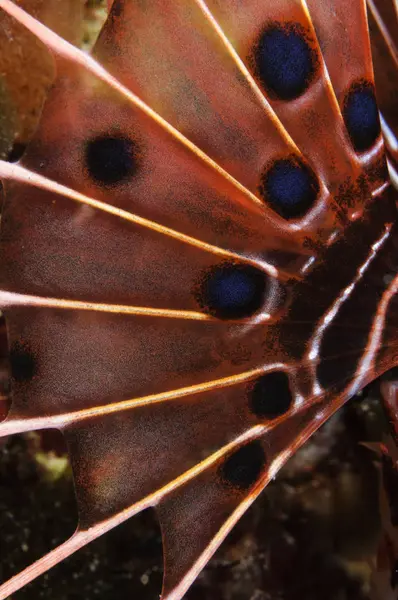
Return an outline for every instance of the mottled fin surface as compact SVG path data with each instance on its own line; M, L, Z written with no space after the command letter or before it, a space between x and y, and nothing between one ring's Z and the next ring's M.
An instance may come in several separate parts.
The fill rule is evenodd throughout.
M70 45L8 0L0 0L0 7L33 32L53 52L58 78L47 100L38 133L19 164L0 163L0 174L5 182L6 198L2 215L0 303L6 317L13 380L12 407L0 427L0 435L57 427L64 433L73 466L80 525L73 537L0 587L0 598L5 598L79 548L145 508L156 507L162 528L165 570L162 600L179 600L236 522L285 462L350 396L397 362L396 324L390 309L398 287L396 266L395 197L388 179L374 91L364 2L357 0L346 7L335 1L335 15L349 26L358 18L360 35L350 35L344 56L329 51L337 24L324 15L321 3L292 0L255 2L187 0L138 2L116 0L91 56ZM345 59L344 75L335 65Z

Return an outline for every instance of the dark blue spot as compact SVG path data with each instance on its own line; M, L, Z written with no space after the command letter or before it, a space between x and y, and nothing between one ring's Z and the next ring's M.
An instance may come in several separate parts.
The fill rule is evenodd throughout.
M297 218L303 216L312 206L316 201L319 191L319 183L314 173L310 168L295 157L289 157L289 158L276 160L266 169L261 178L260 193L263 199L279 214L287 219Z
M104 185L113 185L122 181L128 177L134 175L137 169L137 151L135 143L131 140L125 137L119 136L103 136L92 139L88 142L85 150L85 161L88 172L91 178L98 183Z
M377 104L373 87L371 83L364 81L359 81L352 85L345 98L343 106L343 117L354 148L358 152L363 152L370 149L375 143L380 134L380 122Z
M307 89L315 75L319 62L315 50L311 47L309 36L300 24L293 23L272 23L267 25L254 48L253 57L250 61L256 74L271 97L287 101L298 97Z
M204 310L212 315L222 319L237 319L251 316L262 307L265 297L267 286L267 281L265 273L249 265L229 263L225 263L216 268L211 269L204 277L196 294L198 300Z
M282 371L274 371L276 372L267 373L260 377L255 383L251 392L250 405L253 412L259 417L265 419L272 419L280 416L286 413L292 405L292 395L287 374Z
M220 477L227 484L240 490L245 491L251 488L258 480L266 465L266 458L264 450L260 442L256 440L245 445L237 450L227 458L221 467Z

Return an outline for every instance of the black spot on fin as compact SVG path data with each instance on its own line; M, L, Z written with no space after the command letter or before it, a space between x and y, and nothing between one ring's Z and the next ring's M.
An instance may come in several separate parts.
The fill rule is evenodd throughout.
M257 77L261 82L271 98L289 101L301 96L306 90L314 78L318 68L319 62L316 51L311 45L310 37L302 26L297 23L282 23L274 22L266 25L256 44L250 61Z
M258 417L265 419L273 419L282 415L288 411L292 404L293 399L289 383L289 379L286 373L282 371L274 371L269 373L266 373L256 380L251 391L250 403L251 409Z
M9 357L12 377L16 382L21 383L28 382L34 377L37 372L37 366L35 357L29 346L21 342L17 342L11 347Z
M220 319L237 319L249 317L261 309L264 302L268 286L267 281L267 275L262 271L250 265L245 264L225 263L212 269L205 274L195 294L204 311Z
M257 439L241 447L229 456L221 466L220 473L221 479L228 485L243 491L250 489L258 480L266 465L266 458L264 450L261 444Z
M305 164L295 156L291 156L286 158L277 160L271 163L265 170L261 177L261 182L259 190L261 196L271 207L276 212L286 219L301 218L313 206L317 199L320 188L318 180L313 171Z
M111 186L121 182L127 178L135 175L138 165L138 153L136 143L126 137L120 136L105 135L92 139L87 143L85 151L85 162L87 170L91 178L97 183L101 185Z
M381 131L379 114L374 89L371 83L363 80L355 83L351 86L345 97L343 105L343 117L352 143L355 150L360 153L368 150L374 145L378 138Z

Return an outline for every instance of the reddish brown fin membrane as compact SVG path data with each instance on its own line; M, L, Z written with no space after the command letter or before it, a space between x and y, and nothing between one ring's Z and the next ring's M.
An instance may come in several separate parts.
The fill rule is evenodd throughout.
M360 171L349 145L343 122L326 69L309 14L303 3L297 0L286 0L277 3L273 2L258 3L254 1L243 4L211 0L206 3L242 58L284 125L302 152L312 163L340 205L347 210L347 201L341 193L341 186L354 185Z
M14 401L11 413L14 418L39 417L46 418L100 406L156 395L161 399L163 393L176 391L194 386L202 386L215 380L214 387L224 386L223 378L237 377L262 367L264 361L262 345L267 343L267 332L261 323L256 326L219 321L213 322L167 318L159 316L140 316L68 309L18 308L6 312L10 347L15 350L20 375L14 381ZM46 343L47 335L52 338L51 346ZM275 363L279 362L275 352Z
M258 390L258 382L262 380L260 374L245 381L226 385L221 389L186 394L182 397L151 401L112 415L101 415L68 425L65 433L71 455L77 487L81 528L88 529L100 520L107 519L139 502L144 498L159 495L159 490L167 489L171 482L183 481L185 471L205 469L215 452L222 455L229 450L227 446L236 447L240 440L249 439L276 426L279 421L288 418L301 408L292 401L287 407L278 395L279 390L275 385ZM259 404L260 396L263 407L268 406L268 414L254 410L253 399ZM173 460L176 453L181 457L179 461ZM108 443L104 446L101 442L106 436ZM126 469L130 475L126 479ZM147 468L142 469L143 462Z
M109 206L126 212L119 217L134 220L139 224L203 247L208 244L213 253L223 254L247 252L250 237L250 256L266 260L267 250L287 249L298 254L308 254L299 240L292 238L288 224L259 200L222 176L217 166L197 156L151 118L132 106L93 78L88 85L88 75L83 72L76 73L63 65L61 84L54 89L46 105L40 131L24 158L24 166L79 193L106 205L102 210L109 210ZM327 195L323 190L309 204L311 215L303 226L307 236L314 241L331 234L338 226L335 209L327 204ZM54 138L55 132L64 127L70 133L61 143ZM70 113L58 109L66 103L75 116L71 122ZM104 151L108 148L112 151L112 159L105 159ZM81 204L88 203L84 198L77 201Z
M174 491L162 498L156 508L159 515L163 537L165 568L162 598L166 600L174 600L181 597L240 517L288 458L290 452L286 450L286 440L289 439L290 447L299 447L314 426L318 418L322 418L322 404L318 409L315 405L307 411L306 416L298 415L285 424L281 424L267 434L244 443L222 457L212 466L204 471L194 479L188 481ZM296 434L298 424L301 429L301 437Z
M39 169L39 173L84 194L181 233L228 250L242 251L244 232L252 231L257 236L259 251L264 249L265 230L263 224L265 213L264 207L225 180L216 170L197 157L154 121L93 78L90 86L84 71L74 72L69 66L63 74L63 89L59 85L53 92L46 106L39 135L25 157L24 166L37 169L39 156L46 156ZM54 140L55 130L66 127L70 133L61 145ZM72 123L68 113L58 110L66 102L75 115ZM280 237L281 233L275 220L275 237ZM242 230L238 234L239 219L242 219ZM46 154L52 146L52 155Z
M91 94L87 75L82 68L78 72L62 63L58 69L63 83L54 91L47 104L40 133L23 164L36 169L37 157L47 151L55 128L68 127L70 136L63 147L59 147L51 162L42 163L40 174L59 181L71 188L100 200L109 199L112 190L118 191L117 198L112 194L112 203L147 219L175 229L178 221L178 231L210 241L209 232L214 231L212 244L217 238L217 245L227 243L230 248L247 235L242 229L259 228L259 252L269 238L273 221L275 241L271 245L287 247L291 239L289 226L268 209L275 209L275 198L265 203L256 197L266 167L270 162L270 156L296 156L296 160L308 171L302 158L298 161L296 147L286 141L287 134L280 125L275 125L276 117L260 105L259 110L269 118L264 128L268 136L261 141L262 158L255 156L256 170L247 168L244 173L254 173L255 181L246 187L236 178L236 174L216 156L203 154L203 146L192 147L191 139L186 138L166 124L157 116L142 109L138 99L135 107L115 92L105 88L93 76ZM303 227L307 236L316 240L335 232L341 223L335 206L324 187L317 194L313 194L296 209L292 198L293 211L283 213L291 218L307 217ZM276 131L277 140L283 147L272 150L268 133L273 126ZM112 161L105 166L101 149L105 145L113 151ZM58 106L66 104L74 109L74 121L70 122L69 113L59 112ZM241 233L236 230L240 218L244 219ZM107 181L106 171L112 169L112 180ZM195 197L195 215L192 215L192 197ZM267 219L267 233L260 225ZM246 221L251 212L252 225ZM226 176L230 183L230 189L226 188ZM223 241L228 232L232 235ZM149 195L152 202L145 201ZM228 106L236 106L232 101Z
M253 293L260 308L266 304L269 274L260 267L256 268L232 253L219 256L207 250L205 245L196 246L175 237L162 235L152 229L77 203L50 193L32 189L30 194L17 202L12 200L20 195L20 186L9 192L3 212L3 242L1 256L6 266L1 274L1 286L23 294L109 304L128 305L198 312L203 308L193 291L201 287L210 272L218 273L222 281L225 264L229 264L232 272L253 273ZM21 235L29 237L31 243L21 249L19 240ZM20 279L21 270L25 272L26 278Z
M366 0L356 0L348 4L341 0L333 0L326 2L319 2L315 0L308 0L307 4L313 20L330 78L338 100L353 149L356 153L365 171L370 187L376 190L387 178L379 117L374 84L373 71L366 12Z
M241 2L212 0L134 2L110 1L110 14L91 57L63 40L8 0L0 0L0 6L39 37L54 53L58 76L46 103L36 137L19 165L0 161L0 175L5 181L6 198L2 215L0 302L7 324L13 402L6 419L0 423L0 436L53 427L63 430L69 445L81 525L69 540L0 587L1 600L94 539L149 506L158 508L165 547L164 600L180 600L237 520L284 463L333 412L370 381L397 363L396 197L386 180L363 1L353 2L348 11L339 0ZM360 36L352 25L358 17Z
M161 115L252 191L256 193L259 168L268 161L270 156L293 151L295 147L273 112L245 77L217 31L197 2L187 3L179 0L172 5L162 0L144 4L121 1L114 5L108 23L105 27L94 53L107 68Z
M163 598L180 597L196 574L190 574L191 569L196 567L198 560L204 562L214 550L211 545L217 535L223 536L222 528L246 499L248 494L265 474L267 467L267 457L263 444L258 440L249 442L225 458L221 464L215 466L174 492L157 507L162 529L165 560L165 574L163 590Z

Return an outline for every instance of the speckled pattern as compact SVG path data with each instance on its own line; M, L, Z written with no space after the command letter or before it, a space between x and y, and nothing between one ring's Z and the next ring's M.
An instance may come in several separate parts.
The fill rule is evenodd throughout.
M270 500L276 475L313 434L353 397L398 363L397 191L394 186L394 133L383 103L380 122L377 108L365 1L273 0L172 0L115 0L91 53L84 52L55 33L41 14L30 14L11 0L0 0L0 8L43 44L55 75L36 133L19 162L0 161L4 191L0 243L0 307L4 313L9 351L11 408L0 426L0 438L57 428L64 434L75 488L78 529L54 549L0 585L0 600L14 595L22 587L138 513L154 507L160 524L164 567L162 600L182 600L217 549L268 484ZM396 546L378 545L377 526L366 556L374 556L393 594ZM242 592L242 600L256 593L270 594L281 556L266 545L268 584ZM381 388L393 419L398 419L393 382ZM374 499L380 489L372 483L377 467L369 467L364 495ZM74 11L60 19L69 29L78 17ZM35 460L43 467L47 460L40 451ZM339 463L339 479L345 480L345 466ZM369 8L380 27L373 1ZM360 450L369 466L369 450ZM329 460L338 457L333 443ZM54 470L65 463L52 459Z

